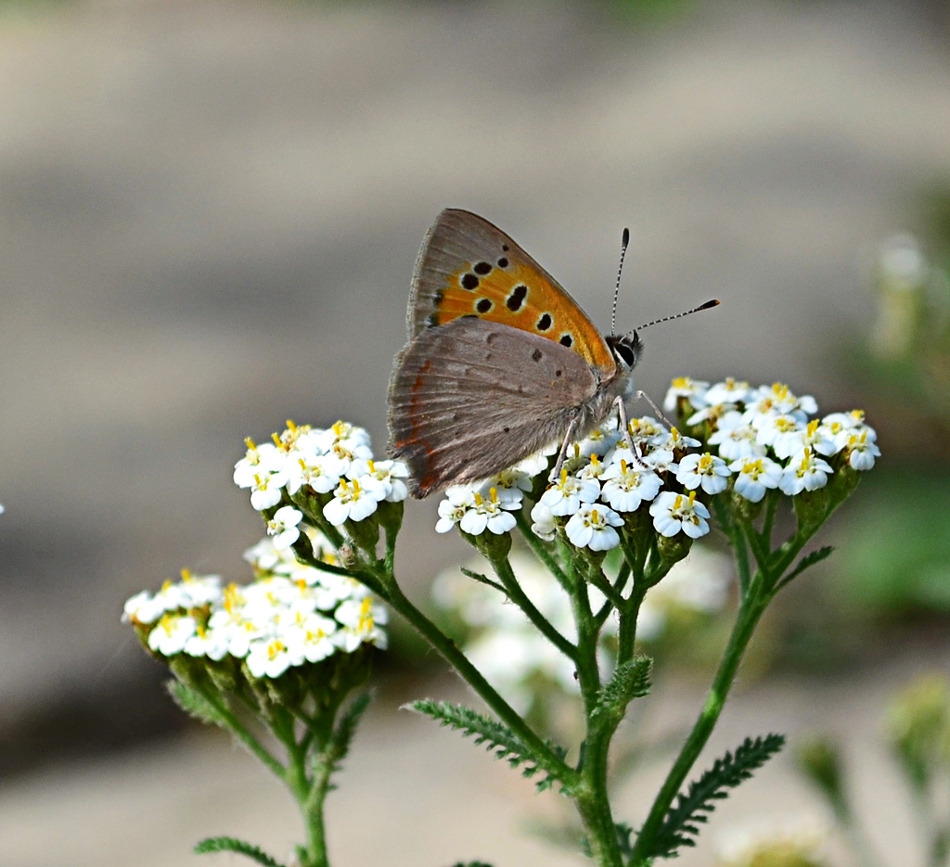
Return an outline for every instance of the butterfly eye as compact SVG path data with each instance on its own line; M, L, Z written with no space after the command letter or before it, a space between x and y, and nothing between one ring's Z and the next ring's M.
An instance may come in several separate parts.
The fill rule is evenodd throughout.
M627 368L633 368L636 364L642 350L642 344L636 332L631 335L612 339L608 339L608 343L615 357L619 359Z

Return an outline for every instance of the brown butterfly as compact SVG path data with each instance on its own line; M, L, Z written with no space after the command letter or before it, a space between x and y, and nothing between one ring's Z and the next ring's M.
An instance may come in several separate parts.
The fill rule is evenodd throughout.
M444 209L424 240L415 265L407 316L409 341L396 358L389 389L389 453L409 464L411 493L418 498L451 484L475 481L492 476L553 442L563 442L562 457L568 442L583 437L606 418L615 404L621 409L634 390L632 373L643 347L637 332L605 338L571 296L507 235L485 219L465 210Z

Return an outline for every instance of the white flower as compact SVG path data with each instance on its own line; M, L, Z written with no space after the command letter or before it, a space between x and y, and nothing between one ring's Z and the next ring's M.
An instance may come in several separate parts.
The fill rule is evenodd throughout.
M199 624L193 634L186 639L183 649L186 654L193 657L204 657L218 662L228 653L229 645L229 640L225 631L204 627Z
M254 678L266 678L275 679L284 673L289 667L301 664L303 660L302 647L293 647L279 637L274 637L269 639L252 642L246 660L248 670Z
M377 495L383 487L371 484L364 488L360 479L349 482L345 479L341 479L339 487L334 491L334 497L323 508L324 515L333 526L340 526L348 520L359 522L376 512L379 501L385 497ZM373 478L364 476L365 481Z
M303 513L291 506L283 506L275 512L273 518L267 522L267 533L274 537L273 542L274 548L279 551L288 549L296 542L300 535L300 530L298 526L303 517Z
M549 508L540 501L533 506L531 513L532 523L531 528L532 532L540 538L550 542L555 538L557 526L555 521L555 517Z
M333 642L347 652L353 652L363 643L370 643L384 648L386 643L385 633L379 628L379 624L384 624L387 618L385 610L379 605L374 603L371 597L367 596L361 601L347 600L340 604L335 613L335 619L344 627L333 634Z
M491 488L487 498L477 491L473 492L472 503L467 506L458 523L461 530L471 535L479 535L487 529L494 534L499 535L509 532L516 526L516 518L506 509L519 507L504 504L499 500L496 488Z
M832 468L827 462L814 456L810 449L806 448L800 453L792 458L784 470L779 486L782 492L790 496L794 496L805 490L811 491L824 487L827 483L828 475L832 473Z
M617 462L611 462L602 475L603 486L600 498L618 512L632 512L639 508L641 502L652 500L658 493L662 483L659 477L652 471L640 468L635 464L628 463L623 457Z
M474 504L474 492L470 487L460 485L447 488L445 492L445 498L439 504L438 509L439 519L435 528L438 533L446 533L459 523L468 510L469 506Z
M730 465L730 469L736 474L734 488L737 494L752 502L760 502L764 496L767 489L777 488L783 475L783 468L777 463L766 457L748 457L736 461Z
M687 495L667 491L659 494L652 504L649 511L654 520L654 527L662 536L671 537L681 531L691 538L697 538L709 532L708 520L710 516L708 509L701 503L695 500L696 492L692 491Z
M641 459L646 466L657 473L670 472L675 473L678 468L673 450L664 448L659 448L644 455Z
M589 433L590 434L578 443L580 455L584 457L598 456L602 457L614 446L620 441L622 435L618 429L618 421L616 417L612 417L603 424Z
M703 454L689 454L680 461L676 479L685 487L690 490L700 487L708 494L718 494L728 486L729 468L721 458L707 452Z
M718 452L722 458L732 461L766 454L766 446L760 443L757 438L757 430L751 425L744 422L742 414L737 411L730 411L718 419L716 431L711 434L708 441L709 445L719 445Z
M872 439L873 430L867 428L858 433L852 433L847 445L848 453L848 463L855 470L863 471L871 469L875 465L875 460L881 453L879 448Z
M786 459L808 447L822 455L831 455L836 453L839 449L825 427L820 424L818 420L814 419L808 422L805 426L797 425L792 429L785 432L778 433L773 442L773 450L778 458Z
M822 427L830 438L834 441L838 451L846 447L852 434L865 429L869 431L869 439L876 442L876 433L864 424L864 413L860 410L855 410L848 413L833 413L826 416L822 419Z
M259 473L254 476L251 485L250 501L252 508L262 511L277 505L282 499L282 487L287 483L287 474L283 469L278 472L268 473Z
M669 435L669 431L666 427L651 416L645 416L637 418L633 418L628 421L628 428L631 438L634 443L641 442L651 443L659 440L664 440Z
M295 494L304 484L317 493L328 493L338 485L347 465L334 454L295 453L295 460L289 460L286 465L287 478L286 489L291 494Z
M674 426L665 436L659 435L651 439L651 445L658 449L675 450L685 450L698 447L702 444L698 439L684 435Z
M788 413L768 413L757 416L757 420L752 423L758 431L758 439L761 444L774 447L777 440L788 442L790 437L793 438L801 432L804 425L800 418ZM791 452L788 454L778 456L782 457L788 457Z
M483 483L479 490L482 495L490 494L491 488L495 489L499 501L505 509L520 510L523 500L524 493L532 490L533 480L530 474L520 467L522 463L502 471ZM545 459L542 469L546 468L547 463Z
M566 516L574 514L580 507L582 503L592 503L596 501L600 493L600 486L597 481L589 479L582 479L568 475L566 469L562 468L560 479L545 491L540 500L556 516Z
M751 394L746 405L745 420L759 429L770 415L792 414L803 422L807 420L807 416L817 412L817 405L813 397L809 396L798 397L791 392L787 385L775 382L772 386L761 386Z
M168 612L162 616L155 628L150 633L148 639L148 645L150 649L164 656L169 657L180 653L184 648L187 641L196 631L197 621L189 615Z
M706 405L706 391L709 387L709 383L692 379L688 377L679 377L674 379L664 399L663 409L670 414L676 411L679 398L686 398L694 408L699 409Z
M147 591L142 591L128 599L124 604L122 622L129 622L143 624L155 623L165 612L166 608L162 599L154 596Z
M247 448L245 457L236 463L233 478L235 484L242 488L252 487L256 475L264 476L282 469L285 459L283 454L273 443L265 443L258 446L249 437L245 441Z
M338 420L330 429L320 432L315 438L318 447L325 453L332 453L343 462L346 469L356 460L369 460L373 458L369 435L364 429Z
M623 526L623 518L605 505L589 505L585 504L574 513L565 526L565 531L570 541L577 547L587 547L595 551L605 551L617 547L620 542L618 532L613 528Z
M389 502L399 502L405 500L408 495L408 489L405 481L408 477L409 473L407 465L403 462L398 460L386 460L380 461L370 460L354 462L350 470L350 478L358 478L363 488L371 486L368 479L373 479L378 485L378 491L382 494L382 498Z
M309 662L316 663L332 655L337 648L333 639L339 629L336 621L318 614L314 614L304 621L299 637L304 658Z
M734 404L743 403L748 399L752 391L748 382L735 380L728 377L725 381L710 386L705 395L706 402L711 405L730 403Z

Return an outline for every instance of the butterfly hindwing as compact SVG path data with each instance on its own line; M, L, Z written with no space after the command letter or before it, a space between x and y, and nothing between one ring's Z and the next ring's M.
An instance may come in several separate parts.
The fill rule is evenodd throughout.
M447 209L442 212L423 243L415 266L408 316L410 342L427 329L443 326L462 317L474 317L516 328L572 350L603 375L609 376L616 364L600 332L567 292L505 233L483 218L463 210Z
M578 419L579 407L592 399L597 389L597 379L581 355L545 338L490 321L475 319L461 319L421 332L399 355L390 386L389 405L390 451L408 463L417 497L448 484L476 480L493 474L499 467L511 466L545 445L562 439L570 424Z

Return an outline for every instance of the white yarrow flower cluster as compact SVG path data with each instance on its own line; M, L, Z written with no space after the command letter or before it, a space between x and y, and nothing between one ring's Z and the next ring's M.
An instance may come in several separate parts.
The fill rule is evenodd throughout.
M143 590L125 602L123 619L142 631L151 651L169 658L179 654L219 661L229 656L243 661L252 678L276 678L292 667L318 662L338 653L352 653L364 644L386 647L386 611L370 596L369 591L355 580L298 563L287 546L278 545L279 534L265 539L244 554L254 568L258 579L249 585L222 585L219 576L195 576L184 570L180 583L167 582L155 595ZM331 560L324 550L325 540L311 536L315 556Z
M288 422L286 431L273 435L273 442L258 445L248 438L246 455L235 466L233 480L238 486L250 490L251 505L260 512L280 505L285 493L292 497L304 488L328 500L323 506L323 515L333 526L341 526L347 521L362 521L374 514L382 502L400 502L408 496L407 484L408 470L402 461L374 460L369 434L362 428L339 421L326 430ZM283 520L276 515L267 530L284 542L292 536L292 528L286 521L290 514L286 512Z
M866 424L860 410L814 418L818 405L812 396L798 396L782 383L755 387L732 378L713 384L682 377L674 381L664 401L665 411L679 414L689 435L650 416L629 420L631 450L613 418L569 450L561 471L531 508L532 531L542 539L552 540L561 529L573 546L603 552L620 545L620 528L641 508L648 510L655 531L666 538L683 534L694 539L710 532L710 498L730 492L751 503L760 503L771 489L792 497L824 487L834 473L846 467L860 472L872 468L879 454L875 431ZM486 482L449 488L439 509L438 531L445 532L456 526L470 534L510 532L538 473L549 471L549 462L542 454Z

